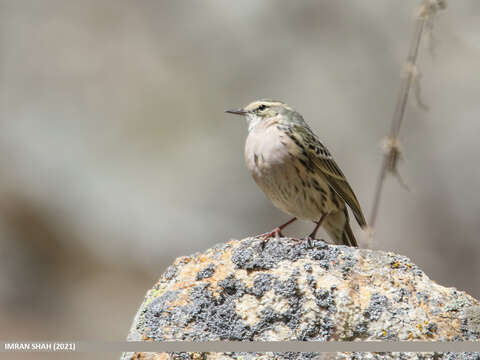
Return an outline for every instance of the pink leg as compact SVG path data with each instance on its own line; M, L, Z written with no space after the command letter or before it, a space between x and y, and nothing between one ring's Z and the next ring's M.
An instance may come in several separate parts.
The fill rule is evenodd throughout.
M272 236L279 237L283 237L283 235L281 232L283 229L298 219L295 217L271 231L264 234L258 236L267 239L274 237Z
M308 239L315 239L315 236L319 228L323 222L327 214L322 214L322 215L319 221L317 222L315 227L311 234L306 238Z

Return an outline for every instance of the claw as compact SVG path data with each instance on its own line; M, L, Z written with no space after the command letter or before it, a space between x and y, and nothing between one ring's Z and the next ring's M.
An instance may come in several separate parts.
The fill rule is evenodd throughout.
M313 248L313 242L315 239L310 237L310 236L305 239L306 243L306 246L309 248Z
M304 242L306 242L307 249L308 248L312 248L314 247L313 242L315 239L310 236L307 237L303 239L300 239L296 240L296 244L294 245L300 245Z
M261 245L261 249L264 250L266 244L270 239L274 237L278 240L280 237L284 237L279 227L278 227L273 230L269 232L260 235L257 237L262 239Z
M292 218L292 219L271 231L264 234L257 236L267 239L272 238L274 235L277 239L280 237L284 237L284 236L281 231L283 229L287 226L293 222L297 219L296 217Z

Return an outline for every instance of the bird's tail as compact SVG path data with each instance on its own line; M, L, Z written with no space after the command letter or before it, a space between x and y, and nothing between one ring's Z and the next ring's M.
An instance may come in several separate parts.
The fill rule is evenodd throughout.
M346 222L343 233L342 234L342 241L345 245L353 247L358 247L358 244L356 239L351 229L349 222Z
M358 247L358 244L349 224L349 217L347 209L343 212L338 212L334 214L329 215L324 219L323 226L326 231L331 238L336 244L341 245L345 245L353 247Z

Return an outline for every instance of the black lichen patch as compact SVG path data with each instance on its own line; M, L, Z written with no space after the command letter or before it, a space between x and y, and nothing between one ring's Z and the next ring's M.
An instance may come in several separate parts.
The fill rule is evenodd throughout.
M290 310L282 313L275 312L271 307L267 307L261 311L261 316L262 314L260 321L255 325L254 330L255 334L259 334L269 329L272 329L277 323L281 323L285 324L291 328L295 328L298 323L298 318L295 318L294 314Z
M369 307L367 308L363 314L365 318L370 319L368 320L374 321L378 320L383 312L384 311L388 310L388 300L386 296L378 294L379 293L375 293L371 295Z
M254 281L254 285L253 288L249 289L252 294L258 297L262 297L264 293L268 291L272 288L272 275L263 273L257 276Z
M297 275L295 273L288 279L283 281L273 278L268 278L264 276L256 277L257 285L252 288L253 291L256 287L257 291L263 292L273 289L276 295L279 295L285 297L289 304L289 308L281 313L277 312L271 307L267 307L262 310L260 320L252 328L252 336L260 335L260 334L281 324L287 326L293 330L297 328L300 321L302 299L298 292L298 285L296 279Z
M281 324L286 326L293 330L297 329L299 325L300 321L301 313L301 309L299 304L291 306L289 309L281 313L277 312L271 307L267 307L261 311L261 318L259 322L253 327L253 331L254 335L262 334L266 331L276 327Z
M173 353L169 353L174 360L189 360L193 359L192 354L187 352L175 352ZM200 353L199 356L195 357L198 358L199 360L203 360L206 358L204 353Z
M224 294L222 295L227 295L236 298L243 296L246 292L246 287L242 280L236 279L234 274L231 274L226 278L220 281L219 281L218 285L224 290Z
M295 261L306 256L307 250L304 245L296 245L291 241L287 241L280 239L271 239L262 246L262 242L254 239L242 241L239 247L234 250L231 260L238 268L249 270L263 270L275 268L281 260L286 260Z
M315 293L317 286L317 282L315 278L311 274L307 274L306 276L306 280L309 287L313 294L314 293Z
M298 295L298 285L297 280L295 277L291 276L291 277L284 281L276 280L274 284L274 290L277 295L281 295L285 297L286 298L290 298L297 297Z
M329 290L325 289L318 289L314 291L315 299L316 304L321 308L323 308L327 310L331 313L335 312L336 308L335 297L333 293L335 289L335 287L333 287Z
M188 330L182 329L187 339L204 340L212 340L216 339L225 340L242 340L249 339L251 331L238 316L235 310L235 297L227 294L216 298L209 289L207 284L204 286L198 286L192 289L190 296L191 304L184 307L188 309L192 328Z
M255 254L253 249L251 248L241 246L234 250L231 260L238 268L249 270L253 269L257 266L259 265L254 262L255 258Z
M328 270L332 264L338 264L339 261L338 256L340 252L337 247L328 246L327 244L322 241L314 241L314 247L308 253L311 259L316 260L319 265Z
M350 274L354 268L358 261L357 257L355 255L353 248L347 247L343 250L343 251L340 258L341 258L341 271L343 275L344 278Z
M275 319L275 321L280 321L290 328L295 330L298 326L302 312L302 306L305 301L305 299L300 292L297 280L299 273L295 270L289 278L283 281L276 279L273 284L273 289L276 295L279 295L283 297L288 301L289 309L281 314L269 313L265 313L265 318L267 321Z
M213 263L211 263L203 269L197 273L196 280L201 280L203 279L212 277L215 271L215 267Z
M323 316L318 318L314 321L309 324L306 329L305 329L297 336L299 341L327 341L334 332L335 327L333 320L325 316Z
M420 277L424 275L423 271L416 265L414 264L406 257L398 255L394 255L391 259L390 264L391 269L395 269L406 272L410 272L414 274L415 276L419 276Z
M168 267L163 276L165 279L170 280L176 275L177 271L177 267L173 265L172 265Z
M295 261L304 258L309 257L314 260L327 270L333 264L338 264L339 261L338 256L340 251L337 247L331 246L321 240L302 241L301 243L296 243L291 240L281 239L270 239L262 246L262 242L257 239L249 239L242 242L233 252L232 261L238 268L248 270L265 270L275 268L283 260ZM307 271L311 271L311 266Z
M145 320L143 326L146 336L156 341L176 338L202 340L243 340L251 338L251 331L236 314L235 307L235 296L230 296L226 291L216 298L209 289L209 284L202 284L189 291L190 302L183 306L169 306L176 297L176 292L168 292L154 300L147 308L144 315ZM228 286L237 288L239 284L232 280Z
M480 360L480 353L476 352L464 352L462 353L448 353L440 354L442 356L437 359L452 360Z
M297 279L298 279L299 274L296 269L289 278L285 281L275 280L273 287L275 294L285 297L291 307L292 311L295 312L300 311L301 304L305 302L305 299L300 292Z
M169 310L171 302L175 300L178 294L178 291L167 291L162 295L154 299L146 308L144 312L143 321L143 328L147 330L145 335L150 338L157 340L162 339L162 328L170 323L172 316L171 311Z

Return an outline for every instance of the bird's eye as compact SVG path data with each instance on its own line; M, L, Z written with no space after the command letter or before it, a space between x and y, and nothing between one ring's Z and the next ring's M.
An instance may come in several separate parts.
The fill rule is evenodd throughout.
M259 106L258 109L260 111L262 111L266 109L266 105L263 104Z

